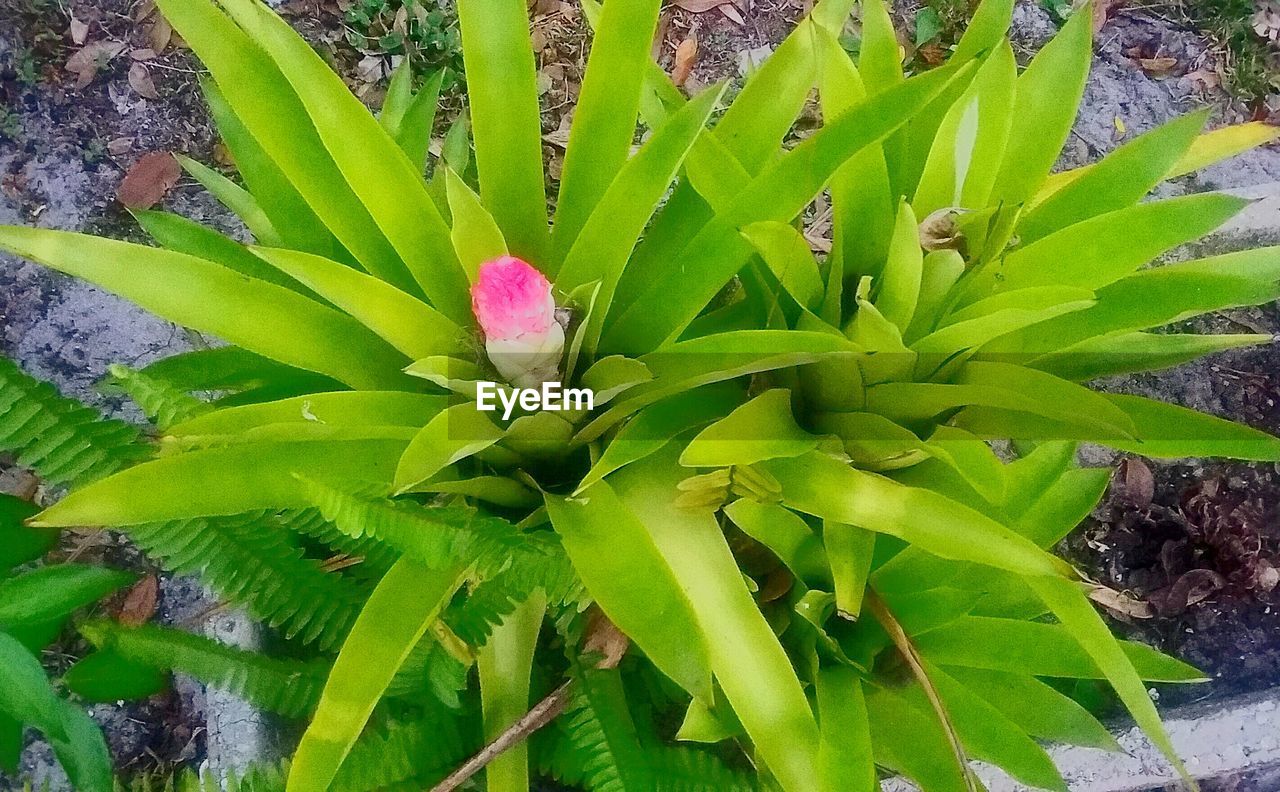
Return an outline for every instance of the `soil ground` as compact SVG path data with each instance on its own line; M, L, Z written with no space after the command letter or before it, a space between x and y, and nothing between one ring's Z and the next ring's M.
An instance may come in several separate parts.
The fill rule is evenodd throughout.
M217 139L199 99L197 67L176 39L165 40L144 0L102 0L55 4L49 0L0 0L0 220L138 239L137 227L113 198L122 175L143 153L174 150L208 163L218 161ZM1280 471L1274 466L1191 461L1172 465L1145 463L1152 476L1149 496L1142 487L1119 487L1064 549L1091 577L1161 605L1154 619L1116 619L1119 629L1196 663L1215 679L1210 685L1159 691L1164 704L1280 685L1280 587L1266 591L1267 568L1280 567ZM136 417L128 407L94 387L109 362L140 364L188 348L194 339L104 293L12 258L0 257L0 351L19 360L27 370L112 413ZM1208 103L1214 107L1214 125L1245 120L1255 113L1220 89L1218 57L1205 39L1150 10L1115 10L1099 33L1093 72L1063 165L1083 164L1176 115ZM665 68L674 69L677 50L697 41L686 88L742 77L752 62L766 56L804 12L803 0L742 0L700 14L668 6L654 54ZM1280 353L1274 345L1222 355L1174 372L1107 383L1112 389L1158 396L1280 433ZM132 707L94 707L122 767L143 771L202 761L200 689L188 684L171 696ZM534 13L543 82L547 154L553 178L586 55L586 28L575 5L556 0L537 0ZM365 56L342 48L341 9L332 2L293 0L282 9L374 105L380 86L357 68ZM1264 148L1161 188L1162 195L1280 182L1280 152ZM239 225L192 181L183 179L166 197L163 207L239 234ZM125 44L83 88L64 66L80 46L71 40L71 17L87 25L86 41ZM1025 60L1054 33L1055 23L1040 6L1022 1L1015 12L1014 47ZM205 605L189 580L162 581L158 618L188 625ZM127 545L107 534L100 542L73 538L64 550L150 572ZM1274 305L1205 320L1218 331L1280 332L1280 313ZM46 749L34 744L25 758L26 778L58 781ZM1223 781L1222 792L1280 789L1273 775ZM82 648L70 639L46 660L55 672ZM157 98L144 98L128 76L142 68ZM907 31L916 8L902 4L895 13ZM1117 455L1093 454L1093 463L1117 465ZM0 483L18 481L6 472Z

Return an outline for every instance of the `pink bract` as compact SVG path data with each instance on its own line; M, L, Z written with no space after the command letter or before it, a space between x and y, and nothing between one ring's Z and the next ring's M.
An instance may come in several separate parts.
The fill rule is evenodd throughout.
M477 281L471 289L473 311L487 339L494 340L512 340L527 336L538 336L546 333L555 320L555 305L549 281L537 270L525 261L512 256L504 256L480 265Z

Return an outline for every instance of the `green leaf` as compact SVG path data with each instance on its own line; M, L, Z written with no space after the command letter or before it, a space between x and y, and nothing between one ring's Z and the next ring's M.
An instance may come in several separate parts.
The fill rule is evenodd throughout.
M593 352L632 251L659 203L704 129L707 121L723 94L725 85L705 91L676 112L643 143L635 155L626 161L588 219L565 257L556 281L564 289L571 290L598 280L602 287L596 303L601 307L592 312L587 350Z
M634 641L656 667L698 699L709 703L712 699L709 650L694 610L691 592L686 591L655 541L650 525L642 521L605 481L592 484L579 496L567 499L546 495L547 511L584 585L611 620Z
M34 504L12 495L0 493L0 577L14 568L40 558L56 544L60 532L54 530L28 527L23 522L40 511Z
M309 442L264 442L195 451L140 464L75 491L31 520L35 526L123 525L201 516L237 514L255 510L299 507L309 505L295 474L326 480L334 477L389 486L395 464L408 441L404 440L340 440Z
M725 211L717 214L679 253L665 263L666 271L651 272L646 287L619 317L614 325L606 330L603 346L606 350L635 353L648 351L680 334L728 280L744 265L753 248L736 230L763 220L789 221L805 207L848 158L886 136L946 87L959 73L949 69L938 69L910 80L882 95L859 105L828 124L760 173ZM668 284L676 282L679 271L681 288L673 291Z
M923 274L923 257L919 241L917 219L910 206L904 200L900 205L888 247L888 255L876 287L876 293L872 303L885 318L903 332L910 326L920 294L920 290Z
M742 390L728 384L715 384L694 389L662 400L640 411L623 425L606 447L604 452L582 479L574 493L577 497L588 487L616 470L658 451L678 435L724 416L741 402Z
M546 610L546 595L537 591L495 627L490 638L478 653L477 659L485 737L487 741L495 740L527 713L529 708L530 677L539 633ZM502 753L485 767L485 780L487 792L526 792L530 789L528 742L522 741Z
M1055 378L1036 378L1034 370L1021 369L1031 374L1008 378L1003 382L983 383L982 377L974 376L965 384L911 383L885 383L867 388L867 409L899 422L927 421L953 409L976 406L1018 411L1046 417L1065 426L1080 427L1084 432L1113 437L1133 437L1133 428L1129 419L1101 396L1078 385ZM1029 384L1044 385L1058 396L1069 400L1065 403L1042 397L1021 388ZM1017 439L1070 439L1072 435L1027 437L1018 434ZM985 438L989 434L974 429L968 422L955 424ZM1081 413L1081 405L1100 408L1100 413ZM1012 364L989 364L1016 369Z
M777 221L766 221L745 226L740 231L761 256L781 285L801 307L812 311L817 310L824 294L824 284L808 241L793 225Z
M637 0L612 6L605 5L599 19L574 113L564 160L552 239L552 261L559 262L569 252L582 229L616 179L628 156L635 134L645 64L649 61L661 0ZM548 268L553 274L558 267Z
M937 130L912 202L912 207L917 216L923 218L940 209L950 207L985 208L1009 134L1016 68L1012 49L1006 41L987 57L968 88L951 107Z
M869 95L875 95L903 81L903 74L901 49L887 3L882 0L864 0L861 4L862 23L863 27L858 66Z
M452 169L445 167L444 171L452 224L451 239L460 262L469 279L473 283L477 280L480 264L508 254L506 242L494 219L481 204L479 198Z
M798 515L778 505L761 503L749 498L739 498L724 508L724 512L744 533L771 550L798 579L814 585L830 581L831 573L827 565L827 554L820 539Z
M66 673L63 680L68 689L85 699L93 702L114 703L120 700L131 701L146 698L163 691L168 687L168 675L153 666L132 661L118 653L107 650L100 650L85 657L74 664Z
M410 95L412 76L411 62L407 57L395 72L379 121L408 157L420 174L425 168L438 101L445 72L441 69L434 72L417 92Z
M941 32L942 22L936 10L931 7L924 7L918 11L915 17L915 44L917 48L932 40Z
M1062 284L1094 290L1123 278L1167 251L1212 231L1247 206L1248 200L1220 194L1209 193L1144 203L1100 215L1071 225L1012 252L998 265L985 268L979 278L997 290L1004 291ZM966 293L973 293L974 283Z
M1208 109L1181 117L1139 137L1115 150L1077 179L1027 212L1018 225L1017 232L1024 243L1030 243L1053 232L1098 215L1130 206L1136 203L1156 185L1185 152L1199 133L1208 117Z
M905 775L929 792L973 792L957 767L956 755L935 714L928 708L917 707L895 689L867 686L866 697L873 749L877 763Z
M167 433L172 436L237 435L258 427L276 424L306 422L337 427L370 426L388 426L421 427L448 405L448 397L395 391L339 391L330 393L317 393L276 401L225 408L206 413L170 427Z
M975 694L931 663L926 663L926 671L944 703L967 750L977 757L997 765L1022 782L1037 788L1066 792L1067 787L1048 754L1015 723L990 702Z
M249 192L218 172L190 158L180 155L174 155L184 170L208 190L217 200L239 217L259 244L277 246L282 243L280 236L256 200Z
M467 332L431 306L379 279L333 261L306 253L284 249L254 248L255 254L276 268L305 285L355 319L403 354L413 359L459 352L467 347Z
M994 201L1018 205L1035 194L1061 153L1075 119L1088 75L1092 54L1091 41L1092 27L1090 14L1073 14L1059 32L1036 55L1016 82L1011 115L1011 127L999 174L991 196Z
M750 465L763 460L781 457L796 457L814 450L822 439L800 428L792 414L790 390L779 388L767 391L736 409L732 413L703 430L691 441L681 454L680 464L692 467L724 467L736 465Z
M1057 352L1042 355L1029 362L1028 366L1074 381L1081 382L1117 375L1166 369L1224 351L1250 346L1273 343L1275 336L1267 334L1214 334L1121 332L1084 341Z
M424 293L439 311L457 322L466 322L470 314L465 276L454 255L446 224L427 192L420 172L328 65L280 16L252 0L229 0L223 6L252 39L273 60L302 103L316 131L343 176Z
M835 326L841 323L839 311L843 278L877 274L886 252L894 225L894 195L882 146L870 146L839 168L830 183L833 231L833 246L828 261L828 286L824 318ZM819 94L824 115L829 118L837 117L863 101L871 91L864 87L862 78L835 36L835 32L818 26L815 31L820 52ZM875 65L882 70L876 77L887 81L878 89L901 81L902 76L898 56L898 46L895 38L892 45L893 63ZM881 31L873 29L881 20L869 18L884 12L864 3L864 37L875 38ZM878 46L873 40L865 46L874 51ZM863 49L864 60L875 56ZM885 76L883 68L898 70Z
M354 259L319 218L282 170L251 134L236 114L213 80L203 77L199 81L208 107L222 139L232 154L245 185L281 236L286 246L354 263ZM296 138L305 140L306 132L299 132Z
M6 713L18 721L35 727L45 735L76 790L84 792L112 792L113 786L111 758L101 733L96 725L82 709L59 699L43 672L38 660L12 637L0 631L0 713Z
M916 643L921 653L933 662L945 666L959 666L1028 674L1035 676L1093 679L1105 678L1089 652L1061 625L1010 619L975 616L965 616L918 636ZM1203 674L1182 662L1162 654L1144 644L1120 641L1120 646L1143 679L1156 682L1186 683L1205 680Z
M814 452L801 458L760 463L781 483L784 505L826 519L897 537L943 558L976 562L1027 575L1059 577L1072 575L1070 566L1049 555L1012 530L979 513L934 492L910 487L855 469L837 459Z
M931 332L940 318L940 314L954 285L966 269L966 263L957 251L949 250L933 251L924 257L919 296L910 326L902 334L907 343L913 343Z
M223 117L234 116L249 134L237 138L260 146L284 178L276 180L274 170L260 170L263 184L275 188L258 194L266 209L278 197L282 202L281 209L302 220L301 226L308 239L317 239L291 192L295 192L366 270L406 289L414 283L396 253L335 164L325 144L307 116L306 109L268 55L210 1L166 0L158 5L164 15L209 70L229 110ZM256 158L240 163L247 172L264 158ZM242 145L239 150L252 150L254 145ZM328 252L308 245L304 249Z
M1161 458L1196 456L1223 457L1261 461L1280 461L1280 438L1235 422L1229 421L1186 408L1132 395L1107 394L1106 398L1125 412L1135 424L1137 441L1107 441L1117 447L1129 447L1146 456Z
M646 366L638 360L621 356L608 356L598 360L581 376L581 384L594 392L597 408L631 387L652 380L653 376Z
M1260 248L1251 250L1143 270L1098 290L1096 304L1077 313L1058 317L1033 327L1027 327L991 342L982 353L1052 353L1088 339L1124 331L1134 331L1160 326L1211 311L1270 302L1280 296L1280 248Z
M1048 741L1118 751L1122 749L1107 729L1079 703L1045 683L1027 674L956 666L947 669L945 673L999 710L1020 728L1032 736Z
M0 580L0 629L9 629L37 624L64 617L135 581L138 577L131 573L71 563L64 563L39 568L11 578Z
M861 681L853 670L847 666L820 669L815 684L821 740L819 750L819 768L822 780L822 788L847 792L871 792L879 789L871 742L870 724Z
M1194 786L1162 723L1134 660L1126 651L1124 645L1112 635L1106 624L1079 588L1064 581L1032 580L1028 579L1028 583L1050 608L1065 630L1083 649L1109 682L1136 722L1176 769L1181 777Z
M199 257L216 263L247 276L289 288L310 297L315 297L294 281L272 268L239 243L210 228L175 214L165 212L134 210L133 215L152 238L167 249Z
M634 387L580 431L575 442L586 442L594 439L621 420L643 407L679 393L704 385L736 378L749 374L813 362L827 356L858 350L849 341L836 334L808 331L744 330L705 336L675 343L639 358L654 375L654 380Z
M248 278L209 261L174 252L80 234L22 227L0 227L0 247L58 270L94 283L174 322L215 335L276 360L333 377L356 387L377 388L402 384L403 357L354 320L284 288Z
M456 5L462 34L464 60L481 196L497 221L514 255L535 263L544 261L549 239L542 159L541 125L534 58L530 38L530 23L523 0L462 0Z
M679 446L671 443L668 448L613 475L613 485L628 508L645 515L644 525L692 603L699 632L707 638L712 671L756 748L758 757L785 790L800 790L816 788L818 730L804 692L787 655L746 588L736 562L714 514L708 509L683 509L675 505L673 496L684 473L677 463Z
M446 467L486 449L502 438L505 432L494 425L487 415L477 410L475 403L463 403L447 408L431 419L413 439L400 459L395 472L394 486L397 493L403 493L430 479Z
M291 792L309 792L328 788L393 677L465 579L469 563L459 558L444 567L430 568L409 557L402 557L378 584L345 641L326 684L318 708L292 760L287 788Z
M846 523L823 520L823 540L834 586L835 602L840 613L848 618L859 618L868 578L871 569L875 544L875 533Z

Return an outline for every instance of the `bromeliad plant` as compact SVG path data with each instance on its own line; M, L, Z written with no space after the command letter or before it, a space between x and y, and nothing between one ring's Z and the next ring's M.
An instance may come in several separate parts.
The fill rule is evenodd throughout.
M1280 297L1280 249L1264 249L1144 269L1146 263L1225 222L1244 202L1212 194L1141 203L1155 185L1274 137L1254 124L1203 134L1204 114L1192 114L1135 139L1092 166L1049 175L1077 110L1090 60L1089 14L1081 12L1020 72L1006 37L1012 1L985 0L945 67L906 78L886 8L866 1L857 64L837 44L854 0L821 0L709 128L722 88L686 99L649 58L658 0L583 0L596 32L549 225L533 56L523 0L458 0L479 190L465 176L470 153L456 136L424 180L433 94L394 90L376 120L283 21L253 0L160 0L161 9L209 69L208 100L246 185L190 169L243 218L258 243L248 248L175 215L139 213L160 248L24 227L0 229L0 246L99 285L230 345L171 358L128 378L163 421L155 458L74 491L33 524L116 526L176 568L198 572L292 640L311 660L267 659L161 629L91 623L85 634L118 655L230 684L267 708L310 722L289 767L289 791L434 784L479 750L443 790L483 765L489 790L527 790L531 769L589 789L873 789L879 769L905 774L929 790L976 789L968 757L993 763L1034 787L1066 788L1038 740L1115 748L1105 729L1073 698L1070 680L1106 680L1148 735L1178 764L1143 682L1192 682L1197 671L1143 646L1114 639L1088 597L1099 589L1050 551L1101 498L1107 474L1074 464L1081 439L1158 457L1280 458L1280 441L1246 427L1144 398L1099 393L1078 384L1104 375L1155 369L1269 338L1150 331L1198 314ZM476 408L481 381L528 389L549 380L594 391L591 408L500 415ZM826 122L793 146L788 133L816 85ZM810 252L824 225L808 209L821 195L830 199L830 255ZM1009 439L1017 458L997 458L987 441ZM648 132L633 153L638 118Z

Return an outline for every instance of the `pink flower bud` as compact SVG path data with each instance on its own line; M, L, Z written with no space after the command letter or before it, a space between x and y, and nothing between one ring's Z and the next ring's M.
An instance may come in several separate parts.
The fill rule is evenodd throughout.
M519 387L534 387L556 379L564 346L564 332L555 315L556 307L550 284L542 274L523 260L508 255L480 265L477 281L471 289L473 311L484 334L488 354L495 367L510 383Z

